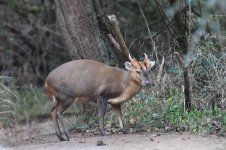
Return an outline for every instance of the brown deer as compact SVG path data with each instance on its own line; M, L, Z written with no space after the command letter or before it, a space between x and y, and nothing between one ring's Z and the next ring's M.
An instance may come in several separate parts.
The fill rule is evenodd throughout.
M151 83L149 79L149 72L150 68L154 66L155 62L149 60L145 53L145 58L143 62L137 61L136 59L132 59L130 55L129 56L130 62L125 62L126 71L115 67L111 67L105 64L96 61L88 60L76 60L68 62L58 67L51 72L46 79L45 86L48 96L52 99L55 104L52 109L52 113L51 113L57 136L61 141L70 140L70 138L67 124L63 116L64 111L70 106L71 106L74 101L79 103L92 102L97 102L99 115L100 119L100 133L104 136L104 117L106 112L107 104L111 104L112 110L117 114L119 121L120 127L124 132L124 127L122 119L121 104L132 98L136 94L142 89L142 87ZM59 123L61 123L66 138L63 137L60 128Z

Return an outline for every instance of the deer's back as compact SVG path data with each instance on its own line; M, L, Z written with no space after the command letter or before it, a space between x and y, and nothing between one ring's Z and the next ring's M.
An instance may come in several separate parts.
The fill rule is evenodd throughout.
M105 96L110 98L118 96L129 83L130 79L130 75L127 71L117 68L106 65L102 63L90 60L76 60L64 64L51 71L46 80L46 87L51 86L53 93L62 93L67 96L74 97L81 97L87 99L94 99L98 96Z

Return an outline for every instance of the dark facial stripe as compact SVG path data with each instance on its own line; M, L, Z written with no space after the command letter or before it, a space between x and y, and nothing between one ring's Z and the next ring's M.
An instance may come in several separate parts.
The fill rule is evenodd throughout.
M143 71L147 70L146 65L142 62L139 63Z
M135 60L131 61L132 66L137 69L143 69L141 70L146 71L148 67L146 64L147 63L136 61L138 60Z

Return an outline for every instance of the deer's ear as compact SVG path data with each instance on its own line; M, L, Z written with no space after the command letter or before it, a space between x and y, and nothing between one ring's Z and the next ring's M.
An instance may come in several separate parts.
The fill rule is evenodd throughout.
M150 61L150 68L151 68L155 65L155 61Z
M155 65L155 61L147 61L149 62L147 70L150 71L151 68Z
M125 68L129 71L133 70L132 69L132 64L129 62L125 62Z

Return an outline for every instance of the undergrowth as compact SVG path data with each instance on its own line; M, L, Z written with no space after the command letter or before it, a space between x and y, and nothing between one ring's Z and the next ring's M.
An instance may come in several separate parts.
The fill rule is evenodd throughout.
M1 94L0 95L0 124L7 125L14 122L28 122L35 117L43 115L49 114L51 105L52 104L48 102L48 99L45 93L42 88L37 87L30 84L22 87L18 86L15 85L13 79L8 77L1 77L0 84L0 90Z
M194 108L189 113L184 110L183 95L176 95L175 93L167 99L162 100L155 97L157 96L144 91L135 96L134 98L123 105L123 118L126 129L131 129L135 132L140 130L145 131L186 131L198 133L222 133L226 131L226 112L216 107L214 112L209 108L200 109L200 110ZM32 85L22 86L24 87L18 87L12 82L8 82L6 87L1 81L0 86L0 125L8 125L13 122L28 122L38 116L48 115L50 119L50 112L52 105L45 93L43 88L39 88ZM71 117L75 119L74 120L71 125L74 128L83 130L84 129L91 129L98 128L99 124L99 119L96 106L91 113L81 113L82 110L78 106L74 105L66 112L77 114ZM112 112L109 106L105 119L106 128L114 130L119 128L117 116ZM13 79L7 78L8 81Z
M151 96L144 92L142 92L126 104L123 105L123 119L126 129L132 132L147 131L151 131L170 132L168 131L184 132L184 131L197 133L210 134L220 134L226 132L226 111L216 108L213 113L212 109L206 108L201 110L193 109L189 112L184 111L183 97L175 95L166 100L157 100L155 97ZM91 113L80 116L74 116L73 128L77 128L77 131L86 130L91 130L99 127L99 119L98 114L96 109L95 113ZM105 123L107 130L109 130L113 133L119 131L119 125L117 117L111 110L110 105L105 118Z
M143 93L139 93L135 101L133 101L127 106L127 110L125 110L125 118L129 123L131 116L137 117L137 122L136 128L144 128L149 131L149 130L166 131L186 131L198 133L210 133L208 134L222 133L226 131L226 111L216 108L214 112L208 108L198 110L194 108L189 112L184 111L183 97L178 96L174 96L166 100L159 100L155 99L150 96L146 95L146 99L143 99L145 94Z

